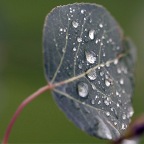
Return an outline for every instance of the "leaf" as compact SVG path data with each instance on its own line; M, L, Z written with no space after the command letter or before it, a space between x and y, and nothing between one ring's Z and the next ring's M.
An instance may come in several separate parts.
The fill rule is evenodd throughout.
M123 134L127 127L133 114L133 109L131 104L131 100L133 91L133 73L136 53L134 52L135 48L130 39L124 38L123 33L117 23L107 10L101 6L93 4L82 3L69 4L71 5L60 6L52 10L52 12L47 16L45 21L43 38L44 50L44 59L46 78L50 84L58 84L53 90L53 96L59 106L71 121L81 129L91 135L105 139L117 139ZM65 85L59 85L63 83Z

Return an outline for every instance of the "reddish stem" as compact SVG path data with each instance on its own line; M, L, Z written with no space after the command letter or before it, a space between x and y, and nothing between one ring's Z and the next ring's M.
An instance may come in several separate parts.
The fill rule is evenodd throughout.
M3 139L2 144L7 144L11 131L13 126L19 115L26 105L27 105L41 94L46 91L51 89L55 86L53 85L47 85L43 87L38 90L24 100L19 106L13 116L7 128Z

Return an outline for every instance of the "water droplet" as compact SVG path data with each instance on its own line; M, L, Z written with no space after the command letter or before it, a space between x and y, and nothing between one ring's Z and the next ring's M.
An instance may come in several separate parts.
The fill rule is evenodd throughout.
M107 107L110 103L111 102L107 99L108 100L104 100L105 105L107 105Z
M96 54L92 51L88 52L85 52L86 58L86 59L89 63L94 64L96 60Z
M95 80L97 76L96 74L96 70L90 70L92 71L87 74L87 75L90 80Z
M103 76L104 74L104 72L102 70L100 73L100 76Z
M111 84L111 82L106 79L105 82L105 84L108 88Z
M117 105L118 108L120 106L118 102Z
M90 30L89 33L89 37L92 41L95 37L95 30Z
M79 43L82 42L82 38L78 37L77 40Z
M95 103L95 100L93 98L91 101L92 105L96 104Z
M116 90L116 94L118 97L119 94Z
M73 21L72 24L74 28L77 28L79 25L79 23L75 21Z
M101 22L99 25L100 28L103 28L103 24Z
M93 83L92 86L93 90L96 90L96 87Z
M123 114L122 117L123 120L127 119L126 118L126 114Z
M119 64L118 63L118 59L115 59L114 62L115 65Z
M81 12L81 14L84 14L85 10L82 9Z
M76 51L76 47L75 48L74 46L73 51Z
M88 85L86 83L82 82L81 81L78 85L78 93L80 97L86 97L88 94Z
M118 75L119 74L121 73L121 69L119 67L117 70Z
M108 62L106 62L106 67L109 67L110 65L110 63Z
M117 122L114 122L115 127L117 124Z
M107 56L105 55L107 54L103 53L103 57Z
M99 99L98 104L101 104L101 101Z
M125 124L123 122L122 125L121 129L124 130L126 129Z
M120 84L123 85L124 84L124 80L122 79L120 79Z
M82 64L79 64L78 67L80 69L82 69Z
M127 117L129 118L133 116L134 112L133 108L130 106L129 108L128 106L128 110Z
M109 116L110 116L110 112L106 112L106 115Z
M60 29L61 33L63 30L61 27Z
M98 40L97 38L95 43L97 44L99 42L99 38Z

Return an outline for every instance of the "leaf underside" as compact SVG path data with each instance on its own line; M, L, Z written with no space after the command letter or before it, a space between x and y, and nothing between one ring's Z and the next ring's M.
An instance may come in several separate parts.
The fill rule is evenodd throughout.
M52 10L46 18L44 28L43 40L44 48L44 60L46 77L49 83L54 84L64 81L68 81L63 85L53 89L53 95L57 103L70 120L74 122L79 128L91 135L105 139L117 139L123 134L127 127L133 114L133 110L131 101L133 90L133 77L134 65L136 57L135 48L130 39L124 38L123 33L117 23L107 10L101 6L93 4L82 3L69 4L71 5L60 6Z

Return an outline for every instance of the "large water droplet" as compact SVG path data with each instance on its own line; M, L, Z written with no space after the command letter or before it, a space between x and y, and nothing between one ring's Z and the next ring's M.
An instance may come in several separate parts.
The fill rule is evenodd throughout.
M77 28L79 25L79 23L75 21L73 21L72 24L74 28Z
M87 75L90 80L95 80L97 76L96 74L96 70L90 70L92 71L87 74Z
M92 41L95 37L95 30L90 30L89 33L89 37Z
M86 59L89 63L94 64L96 60L96 54L92 51L88 52L85 52L86 58Z
M78 93L80 97L86 97L88 94L88 85L86 83L82 82L81 81L78 85Z

